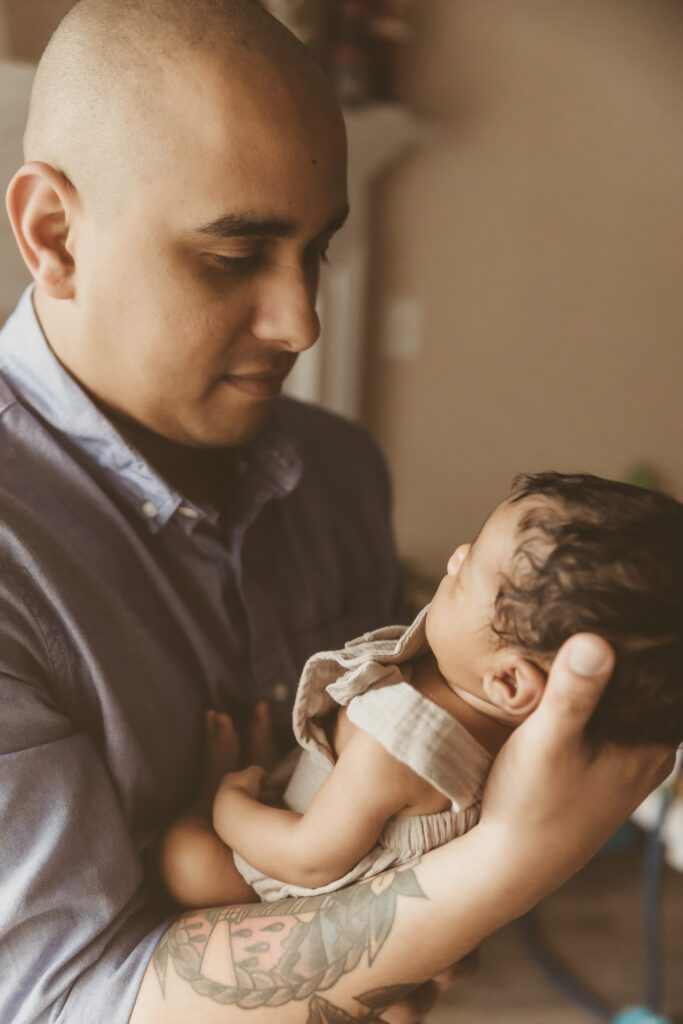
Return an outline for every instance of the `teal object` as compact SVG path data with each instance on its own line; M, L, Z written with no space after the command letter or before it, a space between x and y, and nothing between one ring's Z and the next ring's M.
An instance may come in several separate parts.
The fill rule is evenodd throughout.
M653 1013L652 1011L645 1007L632 1007L623 1011L613 1018L612 1024L672 1024L670 1019Z

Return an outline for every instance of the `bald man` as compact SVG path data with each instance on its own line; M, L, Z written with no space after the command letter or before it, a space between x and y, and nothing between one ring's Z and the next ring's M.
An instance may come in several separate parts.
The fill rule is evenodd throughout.
M343 121L323 75L295 39L250 0L80 0L57 30L37 71L25 139L25 162L8 189L8 211L19 246L35 281L0 336L0 1020L10 1023L153 1024L371 1020L387 1005L410 995L386 1020L411 1020L433 999L428 980L575 872L666 771L671 752L595 750L583 741L583 727L613 666L611 650L597 638L573 638L557 657L541 707L505 746L487 785L481 823L466 836L396 873L322 898L196 911L179 916L155 889L149 870L156 838L193 795L199 778L205 708L222 707L246 728L254 706L269 707L281 748L287 746L291 697L304 658L394 618L396 575L384 462L362 430L279 395L295 357L318 337L315 299L320 263L347 210Z

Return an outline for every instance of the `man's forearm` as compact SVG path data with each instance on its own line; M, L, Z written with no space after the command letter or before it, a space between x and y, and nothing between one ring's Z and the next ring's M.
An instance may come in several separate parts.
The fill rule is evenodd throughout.
M321 1022L334 1019L344 1020L343 1015L378 1010L467 953L487 934L524 911L534 902L539 876L524 883L521 871L497 884L494 869L504 859L492 850L488 835L481 840L476 830L415 863L344 890L321 896L246 907L219 908L184 914L164 936L148 969L131 1024L180 1024L191 1018L199 1024L230 1024L234 1021Z

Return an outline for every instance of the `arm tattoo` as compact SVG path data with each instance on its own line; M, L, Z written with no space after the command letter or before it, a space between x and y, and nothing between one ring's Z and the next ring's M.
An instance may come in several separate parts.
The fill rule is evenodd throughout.
M354 1016L329 1002L321 996L314 996L310 1003L307 1024L369 1024L381 1021L380 1012L385 1008L402 999L418 987L420 983L396 985L374 990L356 997L357 1002L368 1008L368 1013L361 1016Z
M309 1024L343 1024L356 1020L315 994L331 988L342 976L352 971L366 954L371 965L389 936L394 922L398 897L426 898L413 871L417 860L352 887L317 896L232 907L221 907L183 914L164 935L152 960L163 993L170 959L177 974L192 986L193 991L219 1004L235 1005L243 1009L280 1006L294 1000L311 999ZM378 1020L377 1012L418 984L376 990L357 997L358 1002L369 1009L364 1021Z

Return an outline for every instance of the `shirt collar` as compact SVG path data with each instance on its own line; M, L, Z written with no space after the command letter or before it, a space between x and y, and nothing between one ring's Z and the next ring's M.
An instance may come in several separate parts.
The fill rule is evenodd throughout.
M187 528L206 513L170 487L135 448L128 443L55 356L44 335L33 306L33 286L29 286L22 296L13 314L0 332L0 373L5 375L17 397L53 429L68 439L71 445L95 462L155 533L179 511L191 508L194 514L191 518L186 515L178 519ZM242 449L240 462L244 479L258 473L263 482L259 507L270 497L282 496L294 489L302 474L301 458L276 406L276 411L263 433Z

